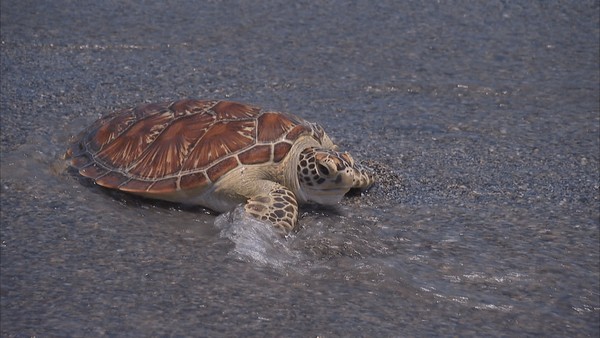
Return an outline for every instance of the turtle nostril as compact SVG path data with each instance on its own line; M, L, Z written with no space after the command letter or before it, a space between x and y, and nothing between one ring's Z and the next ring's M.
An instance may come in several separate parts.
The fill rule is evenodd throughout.
M329 170L326 166L319 164L318 163L318 168L319 172L326 176L330 175Z

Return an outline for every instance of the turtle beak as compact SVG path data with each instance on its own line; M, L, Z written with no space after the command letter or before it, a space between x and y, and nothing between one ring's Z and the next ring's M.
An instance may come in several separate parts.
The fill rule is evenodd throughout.
M309 195L309 201L324 205L334 205L340 202L344 196L349 190L349 188L338 188L336 189L310 189L311 193Z

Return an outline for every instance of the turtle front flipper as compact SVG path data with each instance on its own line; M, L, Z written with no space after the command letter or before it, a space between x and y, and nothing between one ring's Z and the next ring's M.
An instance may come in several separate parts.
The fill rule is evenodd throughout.
M260 220L272 223L276 228L282 232L287 233L293 230L297 224L298 212L298 206L295 195L287 188L275 182L264 180L260 180L256 183L256 187L260 187L258 194L250 198L244 208L247 213Z

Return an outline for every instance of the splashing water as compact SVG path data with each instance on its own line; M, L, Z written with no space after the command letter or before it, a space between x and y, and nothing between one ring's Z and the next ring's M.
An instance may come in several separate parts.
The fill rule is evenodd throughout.
M277 233L274 227L267 223L258 220L248 215L241 205L229 212L222 214L216 218L215 225L220 231L220 237L229 239L234 243L235 247L230 254L240 259L253 262L264 266L268 266L280 269L292 266L301 260L301 253L291 249L286 238Z

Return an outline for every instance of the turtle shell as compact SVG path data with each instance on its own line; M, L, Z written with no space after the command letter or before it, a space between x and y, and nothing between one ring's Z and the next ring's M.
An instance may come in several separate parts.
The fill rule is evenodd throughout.
M302 135L309 135L321 143L324 133L321 127L289 114L263 111L259 108L234 102L185 99L178 101L143 105L115 112L98 120L78 136L67 151L66 156L81 175L92 179L101 186L144 195L159 195L182 190L199 189L216 182L228 172L242 165L266 165L280 163L289 152L294 142Z

